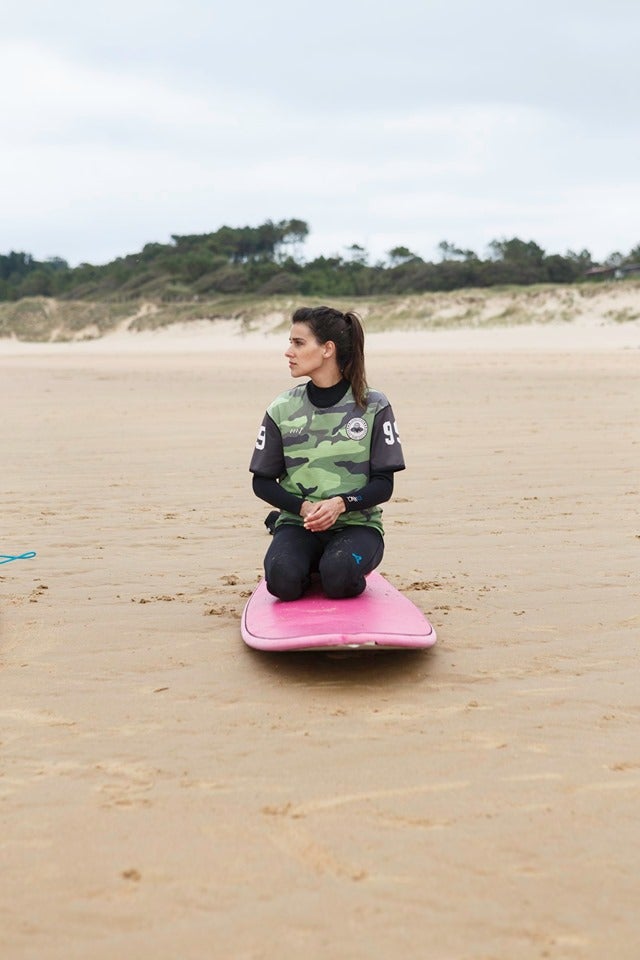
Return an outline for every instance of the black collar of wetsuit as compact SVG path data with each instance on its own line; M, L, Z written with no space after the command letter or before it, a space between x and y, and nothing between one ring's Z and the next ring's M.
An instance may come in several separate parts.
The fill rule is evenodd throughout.
M342 379L336 384L327 388L323 388L316 386L311 380L307 384L307 390L308 396L312 404L319 408L328 408L338 403L346 394L350 386L349 381Z

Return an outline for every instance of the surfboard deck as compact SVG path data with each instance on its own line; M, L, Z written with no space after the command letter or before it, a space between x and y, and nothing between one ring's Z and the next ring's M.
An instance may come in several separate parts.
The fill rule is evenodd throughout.
M367 576L367 588L359 597L337 600L326 597L316 582L300 600L288 602L279 601L267 591L265 581L261 580L246 604L241 619L242 638L249 647L264 651L289 651L375 649L417 649L431 647L436 641L436 632L424 614L405 596L380 574L375 571Z

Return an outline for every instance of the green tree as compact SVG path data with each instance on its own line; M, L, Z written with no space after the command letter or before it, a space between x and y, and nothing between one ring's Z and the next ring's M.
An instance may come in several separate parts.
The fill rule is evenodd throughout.
M18 286L17 290L19 297L40 296L51 296L52 292L52 276L50 271L41 268L32 271L22 278Z
M389 265L393 268L397 267L411 261L420 261L421 258L414 254L410 249L405 246L397 246L387 252L387 257L389 261Z
M298 263L302 257L302 246L306 239L309 233L309 229L308 225L305 221L298 219L294 219L287 221L281 221L280 225L281 231L281 235L276 245L276 258L280 263L290 259Z
M48 269L57 272L69 271L69 264L62 258L55 256L47 258L44 264Z
M345 249L347 249L350 264L360 266L367 266L368 254L365 248L355 242Z
M489 245L493 258L497 260L502 260L508 263L541 267L545 254L544 250L533 241L525 242L516 237L509 240L494 240Z
M466 252L459 248L445 239L438 244L438 249L440 252L441 260L445 261L463 259Z

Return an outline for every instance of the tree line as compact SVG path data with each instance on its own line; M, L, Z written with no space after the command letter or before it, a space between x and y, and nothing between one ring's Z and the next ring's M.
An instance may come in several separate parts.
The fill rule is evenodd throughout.
M619 268L640 261L640 243L626 255L614 252L603 265L595 263L589 251L547 254L537 243L514 238L491 241L485 258L445 240L438 245L439 259L428 262L405 246L394 247L378 262L370 263L367 251L356 243L345 249L342 255L320 256L307 261L304 256L304 243L310 231L307 222L297 219L274 222L270 220L256 227L223 227L209 234L171 235L171 243L149 243L138 253L120 257L104 265L81 264L73 268L60 256L38 261L25 252L0 253L0 300L7 301L38 295L75 299L129 300L144 297L170 301L191 300L219 294L294 295L321 297L344 297L427 292L500 285L529 285L539 283L573 283L597 274L598 268Z

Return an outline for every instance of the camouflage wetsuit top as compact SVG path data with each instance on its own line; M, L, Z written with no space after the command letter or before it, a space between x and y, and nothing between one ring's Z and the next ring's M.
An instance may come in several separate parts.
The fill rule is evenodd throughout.
M369 390L366 410L357 405L350 387L340 401L331 407L317 407L310 401L306 382L283 393L270 404L262 421L249 470L261 476L277 479L284 490L313 502L339 495L357 498L358 491L367 484L372 474L404 470L404 460L392 408L387 398L379 391ZM353 509L353 501L348 511L342 514L331 529L336 530L349 525L370 525L382 533L381 508L377 506L364 510ZM298 514L282 510L278 522L303 525L303 518Z

